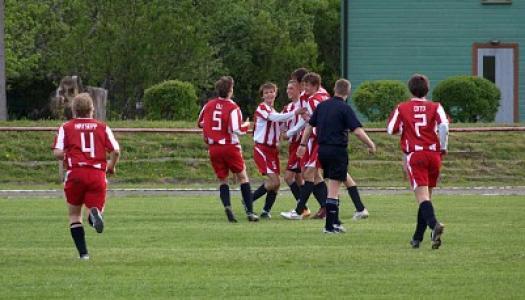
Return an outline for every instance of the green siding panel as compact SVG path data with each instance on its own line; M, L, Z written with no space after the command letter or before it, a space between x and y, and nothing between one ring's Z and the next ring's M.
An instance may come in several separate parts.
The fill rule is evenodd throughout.
M510 5L482 5L479 0L348 0L348 48L347 54L348 66L347 73L355 88L365 80L394 79L405 81L415 72L427 74L433 87L440 81L450 76L466 74L472 74L472 43L485 43L495 39L505 43L517 43L519 47L519 100L520 122L525 121L525 0L516 0Z

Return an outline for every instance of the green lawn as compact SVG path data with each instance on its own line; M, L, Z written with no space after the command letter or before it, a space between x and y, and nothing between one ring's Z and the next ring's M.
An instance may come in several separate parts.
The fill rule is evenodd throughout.
M412 195L363 197L371 213L370 219L357 222L350 220L352 208L347 196L343 196L342 218L350 232L339 235L325 235L321 234L322 220L287 221L278 217L278 211L292 208L292 198L284 192L274 208L274 219L252 224L241 218L238 224L228 224L216 197L131 197L110 199L107 204L105 233L98 235L91 229L86 232L91 261L79 261L69 234L65 206L61 198L27 198L0 200L0 299L74 299L78 298L105 299L260 298L270 299L301 298L368 298L399 299L415 298L464 299L522 298L525 293L525 238L525 196L435 196L435 206L439 219L447 225L441 250L431 250L427 233L422 249L414 250L407 245L414 227L416 206ZM232 193L236 215L241 216L241 207L238 193ZM263 203L257 202L255 206L258 212ZM314 199L310 206L317 208Z

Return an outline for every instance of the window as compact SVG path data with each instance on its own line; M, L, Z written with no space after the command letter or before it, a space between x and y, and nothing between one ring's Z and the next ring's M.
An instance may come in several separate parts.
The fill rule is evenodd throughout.
M495 75L496 71L495 64L495 56L483 56L483 77L488 80L489 80L494 83L495 83Z

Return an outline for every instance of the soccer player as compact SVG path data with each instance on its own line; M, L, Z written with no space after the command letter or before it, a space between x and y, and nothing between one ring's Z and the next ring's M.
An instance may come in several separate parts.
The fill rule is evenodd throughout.
M114 174L116 165L119 159L120 148L111 130L105 123L93 119L94 108L92 99L86 92L76 95L72 103L73 119L60 126L53 147L54 156L59 160L66 162L67 169L64 190L68 205L70 228L71 235L78 251L80 259L85 260L89 259L82 222L82 205L88 209L88 220L98 233L103 233L104 223L102 216L104 211L106 194L106 173ZM109 161L105 161L107 152L109 152Z
M318 159L324 171L324 178L328 178L328 197L326 201L327 213L324 231L326 233L335 233L346 232L342 226L339 217L339 202L338 195L341 182L346 182L349 176L347 172L348 166L348 154L347 150L348 142L348 130L354 133L358 139L368 146L369 153L375 153L376 149L375 145L365 132L352 109L345 101L350 94L351 86L349 80L341 79L336 82L334 89L335 96L332 98L319 104L313 113L303 134L300 146L297 151L298 156L303 156L306 152L306 143L313 131L313 127L317 128L318 155Z
M429 81L425 75L415 74L408 80L408 87L413 97L408 101L399 104L393 111L388 119L387 130L388 134L401 134L400 143L401 149L406 157L406 166L411 186L414 191L416 200L419 204L416 229L410 244L415 248L419 248L427 226L431 228L431 244L433 249L438 249L441 244L441 237L444 231L444 225L437 221L431 200L432 190L436 185L439 176L442 156L447 153L448 135L448 120L445 112L440 103L430 101L425 98L429 90Z
M304 183L300 193L300 198L295 209L289 212L282 212L281 216L287 219L296 220L304 219L303 212L305 210L308 199L313 192L320 205L320 210L316 213L315 218L324 218L326 214L325 202L327 195L327 188L319 170L320 166L317 157L317 140L315 131L307 142L307 152L302 159L302 166L304 169L303 173ZM329 94L325 90L321 88L321 77L317 73L309 72L303 78L303 86L307 95L309 95L306 105L309 115L313 113L319 103L329 98ZM305 121L301 120L294 127L287 132L288 137L295 135L304 128Z
M233 94L234 81L232 77L228 76L223 76L215 83L215 87L218 97L210 100L205 104L199 115L198 121L198 125L203 131L203 137L205 142L208 146L208 150L211 163L215 173L220 183L220 198L225 209L225 212L229 222L236 223L237 221L231 208L230 193L228 182L229 170L235 175L240 183L240 187L247 218L251 222L259 221L259 217L253 213L252 198L252 193L241 148L239 141L238 135L246 134L251 124L247 121L242 123L242 114L240 108L231 98Z
M296 201L299 201L300 195L300 188L303 184L303 179L301 173L301 165L300 158L296 156L296 151L299 145L301 136L299 131L297 133L289 137L288 138L288 157L287 168L285 174L285 181L289 187ZM283 109L282 113L287 113L306 106L306 103L300 99L302 88L300 82L294 79L293 79L288 82L287 89L287 95L290 101ZM281 128L285 133L289 128L293 128L301 118L298 114L290 120L281 124ZM307 207L303 212L303 216L311 214L310 213Z
M270 219L271 217L270 211L275 201L280 185L280 172L279 151L278 147L280 134L280 122L285 122L305 112L307 109L298 107L291 111L286 113L277 113L274 108L274 102L277 95L277 86L273 83L266 83L260 86L259 93L263 100L256 109L254 120L254 159L260 173L267 176L266 181L254 192L253 201L255 201L266 193L266 199L264 207L260 217Z

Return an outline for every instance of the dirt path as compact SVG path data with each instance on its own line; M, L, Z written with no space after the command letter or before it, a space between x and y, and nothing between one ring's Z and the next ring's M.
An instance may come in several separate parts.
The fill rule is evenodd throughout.
M157 189L136 188L132 189L111 189L107 192L109 197L140 196L189 196L193 195L198 196L213 196L217 195L217 189ZM514 195L525 196L525 186L508 186L504 187L458 187L436 188L435 194L452 195ZM0 190L0 199L22 198L36 197L45 198L54 198L63 196L63 190ZM373 188L361 187L360 192L365 195L380 195L403 194L410 194L409 190L405 188L392 187L378 188ZM289 189L280 190L285 193L289 193ZM233 190L238 192L238 189Z

